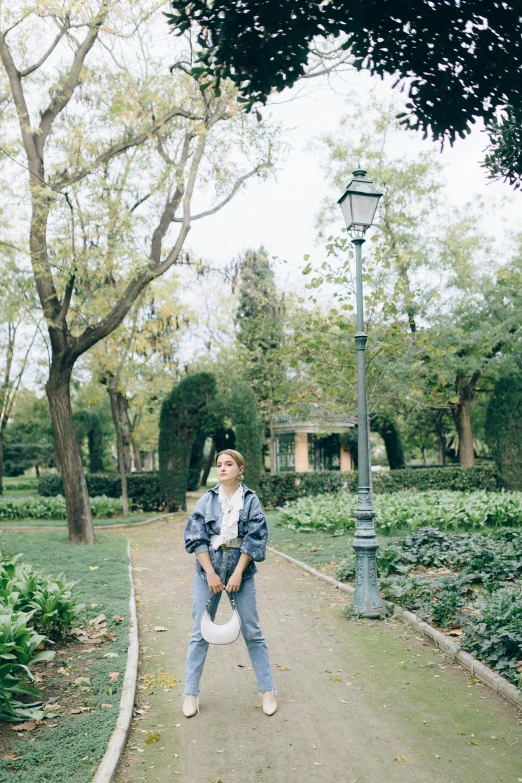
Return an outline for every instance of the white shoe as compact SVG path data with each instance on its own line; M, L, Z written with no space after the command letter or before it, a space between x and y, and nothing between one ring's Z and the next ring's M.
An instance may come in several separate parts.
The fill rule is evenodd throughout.
M198 696L193 695L189 694L185 694L183 700L183 713L185 717L189 718L199 713L199 701Z
M277 709L277 704L275 691L267 691L262 693L262 708L264 713L269 716L274 714Z

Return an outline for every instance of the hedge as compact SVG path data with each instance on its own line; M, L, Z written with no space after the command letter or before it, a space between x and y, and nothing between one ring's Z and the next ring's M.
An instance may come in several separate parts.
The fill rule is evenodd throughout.
M130 473L127 477L129 499L133 502L135 508L145 511L163 510L165 505L160 492L158 476L158 471ZM121 481L119 475L115 473L105 474L87 474L86 479L89 496L94 497L102 495L113 498L121 498ZM47 497L63 494L63 486L59 474L40 477L38 484L38 491L40 495Z
M410 469L376 472L372 474L374 493L391 493L404 490L426 491L432 489L460 491L482 490L495 491L500 487L496 467L490 463L468 468L462 468L455 466L440 468L428 468L421 470ZM269 474L262 477L259 495L264 507L277 507L307 495L315 495L342 491L357 492L357 472L342 473L335 471L314 472L306 473L289 472Z

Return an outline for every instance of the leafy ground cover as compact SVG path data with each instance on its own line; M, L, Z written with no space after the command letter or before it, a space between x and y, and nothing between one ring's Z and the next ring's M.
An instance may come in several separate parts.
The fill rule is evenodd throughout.
M493 527L518 526L522 524L522 492L492 492L480 491L464 492L432 490L423 492L409 491L375 495L374 500L376 515L375 522L377 531L390 535L430 525L445 530L477 530ZM292 530L307 532L319 531L339 534L354 528L354 512L358 497L353 493L341 492L301 498L285 505L279 510L278 523Z
M80 599L85 603L84 618L85 626L63 639L55 638L54 649L56 653L54 660L42 661L34 667L35 675L44 703L56 717L42 721L25 721L25 729L13 731L12 724L0 723L0 779L37 783L89 783L105 750L117 718L128 645L129 617L129 586L127 544L123 538L101 535L94 547L74 547L74 556L65 535L60 533L26 534L8 532L3 534L3 550L10 555L21 552L23 561L44 574L65 572L66 582L76 581Z
M94 527L103 527L107 525L121 525L132 524L152 519L158 516L159 512L148 512L137 511L126 516L108 517L95 517L93 521ZM33 519L21 518L5 522L0 520L1 528L5 530L11 529L16 530L17 528L30 526L31 528L48 527L62 527L66 530L67 524L66 520Z
M60 495L53 497L24 496L20 497L0 497L0 521L7 521L20 519L65 520L67 516L65 497ZM122 511L121 498L111 498L104 496L90 498L91 511L95 517L110 517L121 515Z

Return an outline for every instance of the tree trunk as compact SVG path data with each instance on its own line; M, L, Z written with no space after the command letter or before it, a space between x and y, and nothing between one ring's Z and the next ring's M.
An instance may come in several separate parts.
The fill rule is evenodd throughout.
M437 433L438 443L439 463L442 467L446 465L446 440L445 435L441 433Z
M383 439L390 470L405 469L405 462L402 441L400 432L392 416L385 414L377 414L372 421L372 429L377 432Z
M132 436L131 439L133 449L134 457L134 462L136 471L141 472L143 468L140 449L139 448L139 444L134 436Z
M480 376L480 372L476 371L467 383L462 375L458 375L456 381L456 390L459 396L460 401L457 405L453 406L452 411L459 441L459 461L461 467L472 467L475 463L472 428L471 425L470 414L475 395L475 389Z
M69 540L73 543L93 544L95 539L87 487L81 459L80 450L75 433L70 396L70 384L72 368L61 368L53 361L46 387L53 426L56 452L58 457L66 502L69 533Z
M112 415L116 436L118 461L118 465L121 482L122 498L122 506L123 516L128 516L129 510L127 480L127 473L130 472L130 445L129 430L125 431L125 422L122 418L122 411L126 410L124 405L120 404L123 397L128 408L128 402L123 394L116 389L109 383L107 388L110 396L111 408ZM126 447L128 452L128 467L126 463Z
M203 469L201 480L201 486L206 487L207 482L210 471L214 462L216 451L216 446L215 441L213 438L211 448Z
M472 427L471 429L470 412L472 402L465 401L454 408L454 418L459 440L459 461L461 467L472 467L475 463Z

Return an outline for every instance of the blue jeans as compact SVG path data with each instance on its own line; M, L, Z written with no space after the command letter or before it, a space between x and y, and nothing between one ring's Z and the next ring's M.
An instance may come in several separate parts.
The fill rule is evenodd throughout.
M253 575L243 579L239 590L231 594L234 598L241 621L241 631L247 647L256 679L259 692L275 690L275 686L266 642L260 627L256 603L256 590ZM199 694L199 685L209 645L202 637L200 631L201 620L208 600L213 595L209 608L210 617L214 620L222 593L212 594L208 588L206 576L196 573L194 579L194 597L192 613L194 624L192 636L188 647L184 693L195 695ZM227 568L227 549L223 553L223 564L219 574L225 587L233 569ZM227 593L224 600L229 601Z

